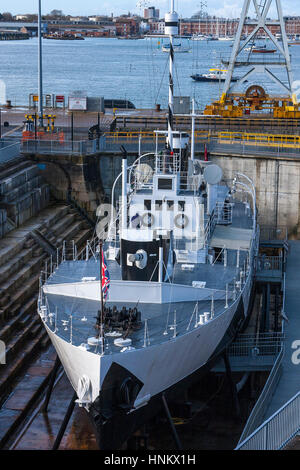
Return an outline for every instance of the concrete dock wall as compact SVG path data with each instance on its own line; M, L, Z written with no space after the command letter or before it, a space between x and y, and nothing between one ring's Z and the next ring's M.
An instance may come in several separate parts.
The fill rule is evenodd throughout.
M300 161L292 160L284 160L255 157L246 157L214 156L210 159L215 163L219 164L222 168L226 179L230 179L234 177L234 173L238 171L245 174L252 179L256 187L258 214L258 222L265 225L278 226L282 225L288 227L289 236L298 238L300 234Z
M294 159L273 158L258 156L235 156L211 155L211 160L222 167L225 179L233 179L235 172L243 173L252 179L255 183L257 194L258 220L260 224L274 226L287 226L290 237L297 238L300 233L300 160ZM116 178L121 171L121 162L122 158L120 153L104 153L92 156L84 156L40 155L32 157L44 164L44 170L40 173L51 186L52 193L59 199L67 201L68 191L71 187L71 195L77 202L91 217L95 218L96 209L100 203L110 202L112 186ZM136 159L138 155L129 155L128 161L129 165ZM120 181L116 188L116 198L120 192Z

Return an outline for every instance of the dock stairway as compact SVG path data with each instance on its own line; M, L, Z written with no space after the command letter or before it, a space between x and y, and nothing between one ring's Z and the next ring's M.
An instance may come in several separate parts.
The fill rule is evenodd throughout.
M249 417L238 444L236 450L277 450L285 448L286 444L300 431L300 404L299 343L300 319L298 306L299 302L299 283L298 278L300 258L300 241L289 241L290 249L286 265L286 272L284 276L284 293L282 310L284 314L282 329L285 339L266 383Z
M23 157L18 159L18 161L13 160L0 165L0 239L10 231L20 226L29 219L37 214L43 209L49 205L50 201L50 189L48 184L44 182L42 177L40 176L38 167L27 160Z
M64 245L76 245L81 249L91 237L92 231L86 220L82 218L74 208L65 204L54 204L39 212L37 216L31 218L20 227L11 231L0 240L0 340L6 344L6 364L0 365L0 431L0 446L8 431L1 427L1 420L10 412L6 405L7 400L13 397L16 384L22 381L22 376L26 382L26 371L32 362L50 343L48 336L42 325L36 310L41 272L55 260L57 256L61 257Z

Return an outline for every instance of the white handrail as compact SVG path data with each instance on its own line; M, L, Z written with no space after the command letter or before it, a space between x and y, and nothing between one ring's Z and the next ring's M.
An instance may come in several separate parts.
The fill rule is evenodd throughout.
M279 450L286 446L289 441L300 431L300 391L277 411L247 438L238 445L235 450Z

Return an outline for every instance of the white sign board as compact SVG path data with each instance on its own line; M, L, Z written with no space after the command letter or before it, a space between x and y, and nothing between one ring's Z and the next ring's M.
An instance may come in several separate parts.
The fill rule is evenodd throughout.
M73 110L86 111L87 109L87 97L77 97L79 98L73 97L69 97L69 110Z

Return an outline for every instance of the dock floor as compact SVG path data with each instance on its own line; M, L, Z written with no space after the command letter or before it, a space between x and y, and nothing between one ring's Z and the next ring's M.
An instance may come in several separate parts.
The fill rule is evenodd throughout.
M285 349L282 364L283 371L274 394L264 417L264 420L270 417L300 390L300 364L293 363L292 356L296 349L292 347L294 342L300 339L300 307L299 302L300 298L299 283L300 261L300 241L289 241L290 249L287 257L286 278L286 292L285 313L289 320L285 322Z

